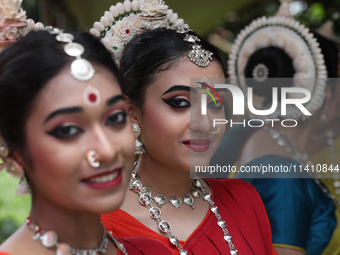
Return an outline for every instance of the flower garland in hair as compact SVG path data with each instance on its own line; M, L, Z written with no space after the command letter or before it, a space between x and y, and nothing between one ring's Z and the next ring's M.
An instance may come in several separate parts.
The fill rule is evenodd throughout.
M105 11L104 15L101 17L100 21L96 21L90 31L90 33L97 37L100 37L103 43L110 52L111 52L116 63L119 66L120 61L124 47L133 37L139 34L144 30L148 30L163 27L170 27L172 26L189 28L187 24L184 24L184 20L179 18L177 13L175 13L165 5L164 1L158 0L134 0L131 2L130 0L126 0L122 3L118 3L110 7L109 11Z
M317 41L313 34L304 25L293 19L289 11L289 1L282 1L280 8L276 15L268 18L264 16L257 19L252 22L239 33L231 50L228 62L228 73L232 83L240 85L245 90L247 86L244 71L249 57L257 50L271 46L278 47L285 51L292 60L295 71L294 77L294 87L302 87L308 89L311 93L311 100L305 104L306 109L313 114L317 110L321 107L325 94L327 72L323 56L321 50ZM287 108L287 114L289 117L299 119L303 117L301 111L293 108ZM271 115L274 117L279 117L280 111L279 109ZM311 78L316 80L311 81L307 81L303 78ZM262 80L269 77L261 77Z

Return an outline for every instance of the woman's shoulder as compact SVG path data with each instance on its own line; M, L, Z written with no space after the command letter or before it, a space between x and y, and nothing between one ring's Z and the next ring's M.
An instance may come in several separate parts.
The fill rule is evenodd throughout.
M232 178L234 179L205 179L208 183L214 193L218 193L219 194L222 192L226 192L231 194L238 193L242 191L240 195L242 195L246 193L251 192L251 193L255 191L257 193L253 186L248 182L241 179L237 179Z
M259 195L257 191L253 186L253 185L246 181L239 179L206 179L210 186L212 190L213 194L218 194L218 197L215 196L216 199L220 200L224 203L228 203L228 200L242 201L246 203L237 203L241 206L247 206L245 207L257 205L262 207L262 203Z

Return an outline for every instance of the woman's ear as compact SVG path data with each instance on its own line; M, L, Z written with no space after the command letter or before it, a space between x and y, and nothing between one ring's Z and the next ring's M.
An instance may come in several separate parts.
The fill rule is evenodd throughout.
M11 153L9 154L11 154L10 157L23 167L25 169L27 169L24 158L21 152L20 153L18 149L16 150Z
M126 101L127 109L127 111L128 115L133 123L135 123L140 124L141 116L141 112L140 108L133 104L131 100L126 96L124 96Z

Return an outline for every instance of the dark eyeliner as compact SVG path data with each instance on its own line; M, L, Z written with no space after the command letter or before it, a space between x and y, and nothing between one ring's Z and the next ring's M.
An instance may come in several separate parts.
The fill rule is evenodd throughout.
M52 130L46 133L57 138L64 139L70 138L75 136L79 134L79 133L83 133L84 131L78 127L70 125L66 126L59 126ZM73 130L71 129L76 129L76 131L74 132L69 132Z
M191 106L190 102L186 99L180 98L173 97L175 98L167 99L162 98L163 101L168 105L173 108L178 109L183 109ZM186 101L187 103L187 105L181 106L175 104L175 102L181 102L180 101L182 102Z

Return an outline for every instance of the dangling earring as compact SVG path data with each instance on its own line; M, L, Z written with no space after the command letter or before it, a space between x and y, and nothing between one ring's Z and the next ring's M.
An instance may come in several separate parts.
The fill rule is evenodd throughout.
M17 188L17 193L16 191L17 196L22 196L31 194L31 190L29 184L27 182L26 178L24 177L22 178L21 178L20 182Z
M136 156L138 154L144 154L145 152L144 145L138 140L138 136L142 135L141 134L141 130L140 126L136 123L132 123L133 130L135 134L135 139L136 137L135 142L136 148L135 152Z

